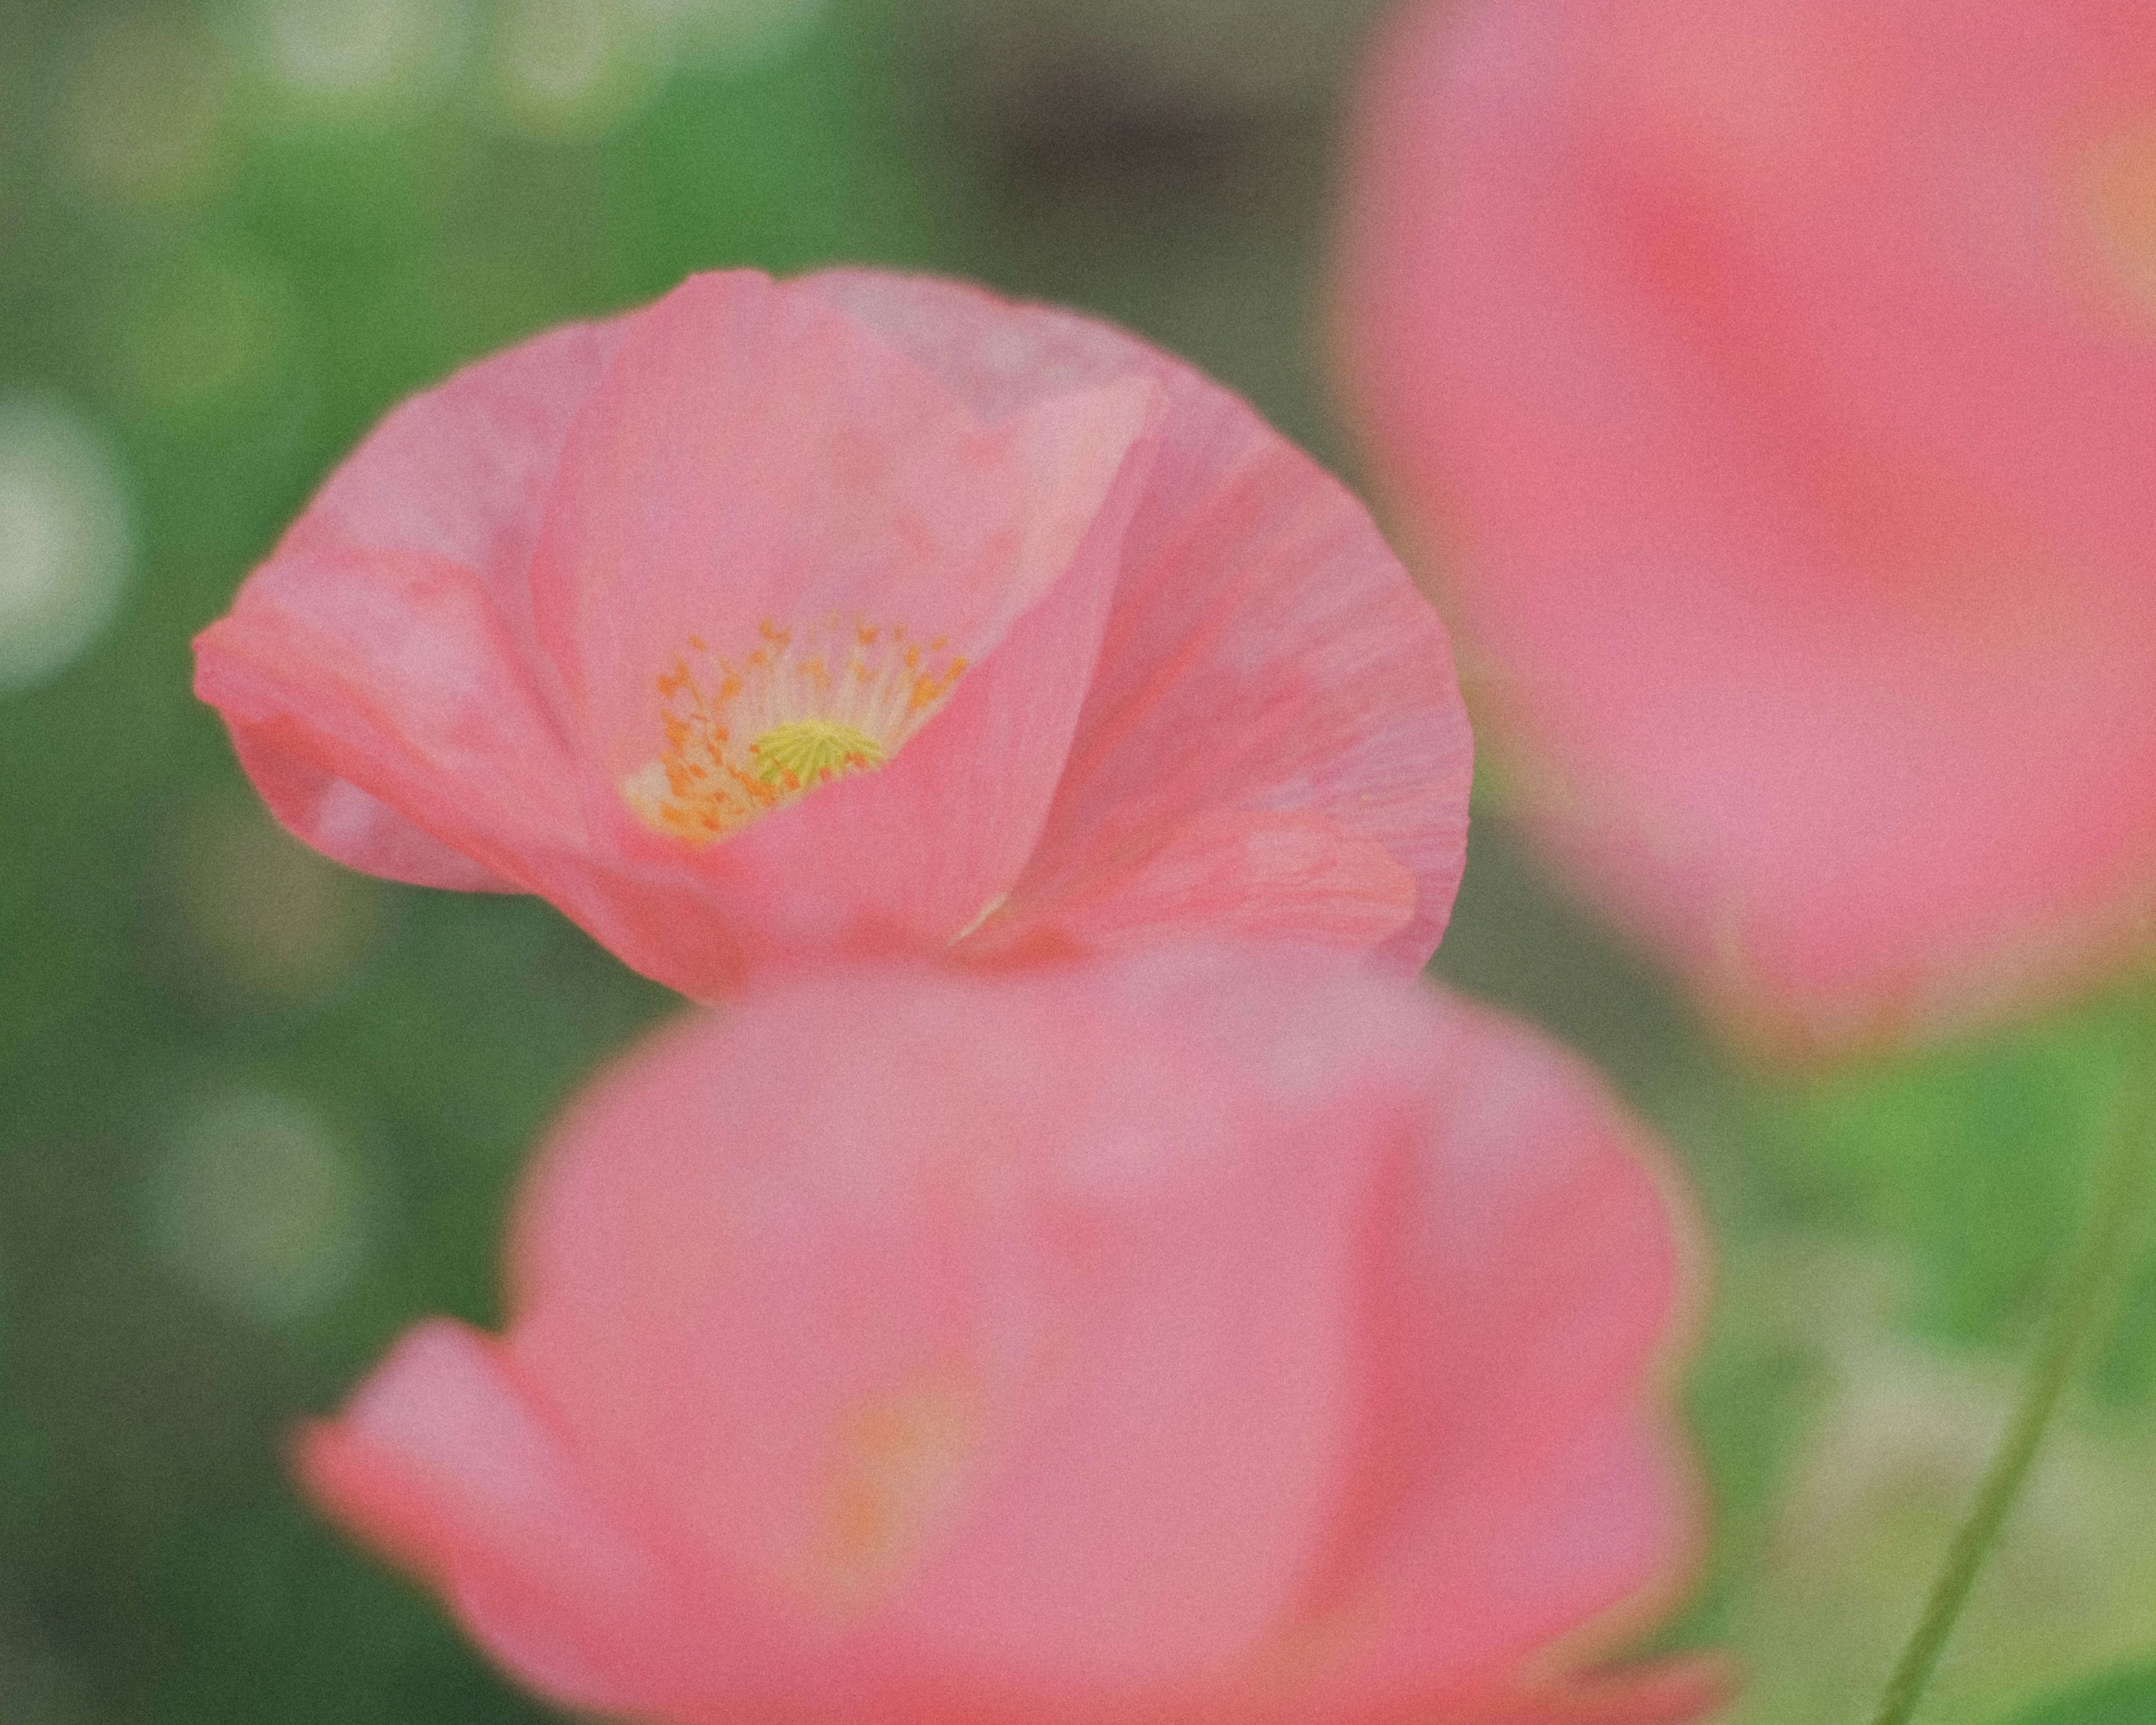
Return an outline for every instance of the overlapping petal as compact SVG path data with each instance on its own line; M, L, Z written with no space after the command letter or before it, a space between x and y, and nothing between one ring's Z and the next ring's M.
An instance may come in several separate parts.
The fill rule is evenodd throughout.
M512 1245L511 1325L501 1342L424 1327L302 1451L308 1481L333 1513L444 1590L470 1630L509 1668L560 1698L651 1721L1281 1722L1548 1725L1693 1716L1712 1686L1686 1666L1597 1679L1583 1666L1681 1578L1691 1557L1695 1507L1661 1381L1686 1312L1684 1232L1634 1131L1576 1065L1522 1029L1339 964L1162 952L1014 974L882 968L755 986L722 1018L679 1024L603 1078L567 1119L526 1193ZM595 1555L588 1601L559 1552L588 1539Z
M198 645L198 688L231 722L243 761L288 826L341 860L424 885L507 886L545 894L637 968L696 996L718 996L774 958L830 949L935 951L971 937L983 957L1113 943L1132 929L1226 923L1419 967L1440 933L1460 867L1470 746L1443 632L1353 500L1229 394L1130 337L1084 319L931 280L846 271L782 284L741 272L696 278L655 305L599 326L557 331L469 370L398 410L357 450Z

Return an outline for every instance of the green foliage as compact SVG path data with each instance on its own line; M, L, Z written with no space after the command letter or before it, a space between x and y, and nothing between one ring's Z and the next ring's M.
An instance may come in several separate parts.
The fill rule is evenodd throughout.
M2026 1336L2083 1224L2097 1149L2117 1126L2139 1003L2133 994L2112 993L2055 1015L1938 1051L1871 1063L1842 1073L1761 1086L1760 1121L1791 1212L1838 1230L1896 1243L1917 1267L1907 1318L1913 1331L1953 1344L2014 1347ZM2138 1402L2156 1382L2156 1307L2145 1266L2107 1334L2094 1377L2102 1395L2116 1404Z
M2063 1694L2051 1697L1999 1722L1999 1725L2147 1725L2156 1719L2156 1664L2148 1664L2116 1671Z
M1478 815L1463 897L1436 963L1440 974L1543 1022L1598 1061L1672 1146L1705 1212L1712 1294L1686 1386L1686 1409L1702 1455L1715 1533L1685 1613L1655 1645L1727 1648L1745 1675L1727 1725L1811 1725L1867 1719L2011 1405L2025 1354L2084 1219L2097 1147L2122 1102L2135 1001L2114 994L1946 1048L1806 1072L1749 1072L1674 1001L1666 983L1543 886L1502 827ZM2134 1276L2063 1415L1921 1715L1931 1725L1989 1725L2005 1705L2133 1654L2146 1643L2156 1558L2156 1253L2143 1245Z

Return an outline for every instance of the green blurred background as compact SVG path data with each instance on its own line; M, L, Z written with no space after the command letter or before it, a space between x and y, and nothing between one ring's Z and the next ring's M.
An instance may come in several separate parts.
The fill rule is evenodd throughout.
M188 644L337 457L391 402L544 325L649 299L695 268L858 259L957 273L1117 318L1229 381L1333 465L1351 465L1323 404L1316 321L1342 85L1373 7L1355 0L0 0L0 1722L502 1721L544 1717L467 1651L432 1605L319 1527L287 1486L280 1447L296 1417L331 1407L404 1324L430 1311L491 1321L497 1220L521 1155L570 1086L670 1004L539 903L403 890L341 872L282 837L259 811L189 683ZM1654 975L1551 896L1484 817L1440 974L1544 1021L1596 1058L1687 1164L1712 1230L1717 1286L1687 1394L1717 1516L1701 1583L1661 1644L1732 1646L1750 1670L1745 1725L1860 1717L2011 1396L2015 1357L2072 1230L2092 1139L2112 1114L2127 1009L2117 999L1928 1060L1824 1076L1748 1076L1700 1033ZM2156 1276L2145 1255L2128 1303L1977 1599L1929 1717L1977 1721L2083 1668L2156 1651Z

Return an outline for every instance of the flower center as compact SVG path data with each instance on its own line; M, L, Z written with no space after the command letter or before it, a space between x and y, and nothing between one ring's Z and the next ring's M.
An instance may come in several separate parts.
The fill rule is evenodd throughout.
M885 764L886 755L881 744L855 727L829 720L812 718L783 722L762 734L748 746L754 772L767 783L782 789L799 790L855 771L873 769Z
M720 658L698 637L654 681L663 746L656 757L619 781L619 789L632 812L653 831L701 849L834 779L880 768L942 704L967 666L941 636L923 644L911 639L905 626L844 625L835 617L802 634L765 620L756 647L737 658Z
M981 1420L968 1384L931 1379L895 1393L870 1397L847 1410L839 1424L819 1547L824 1584L843 1604L867 1604L923 1551L959 1507L968 1475L982 1449Z
M2087 207L2094 223L2101 256L2122 288L2145 311L2156 312L2156 116L2104 141L2087 157Z

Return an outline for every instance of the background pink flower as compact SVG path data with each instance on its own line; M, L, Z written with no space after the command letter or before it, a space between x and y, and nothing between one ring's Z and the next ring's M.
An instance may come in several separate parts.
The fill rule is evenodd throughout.
M248 771L285 824L336 858L409 882L542 892L647 975L708 998L775 954L841 946L1029 953L1098 946L1188 922L1372 952L1402 970L1426 961L1445 923L1461 863L1470 745L1442 630L1352 498L1228 393L1095 321L937 281L844 271L779 285L749 271L696 277L657 304L603 324L563 328L467 370L394 412L332 478L198 647L198 691L225 714Z
M1713 1685L1691 1664L1593 1680L1581 1665L1666 1597L1693 1554L1694 1504L1663 1396L1686 1263L1657 1168L1596 1084L1568 1057L1507 1022L1339 967L1168 954L1014 974L872 969L754 988L737 1010L679 1024L614 1069L572 1111L526 1191L513 1237L510 1329L498 1340L439 1321L410 1333L340 1417L307 1433L300 1462L311 1489L342 1522L440 1588L466 1627L510 1669L567 1704L662 1722L1430 1722L1647 1721L1698 1712Z
M1350 395L1383 490L1445 595L1473 697L1532 831L1568 875L1685 968L1704 993L1769 1036L1824 1045L1934 1029L2063 986L2148 940L2156 869L2156 13L2140 4L1938 0L1885 8L1851 0L1472 0L1409 8L1383 41L1364 92L1338 302Z

